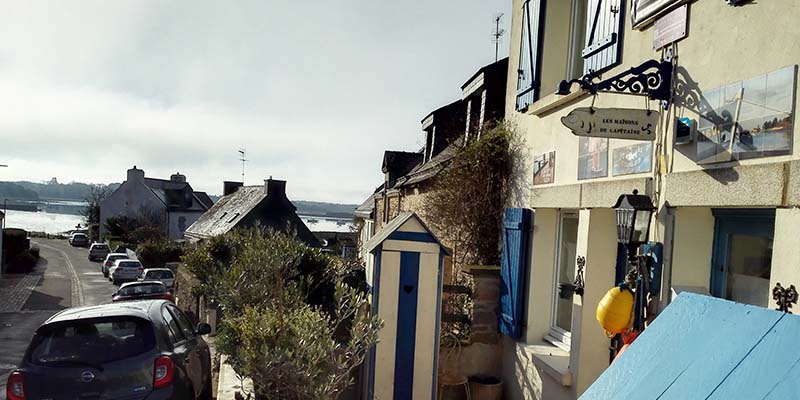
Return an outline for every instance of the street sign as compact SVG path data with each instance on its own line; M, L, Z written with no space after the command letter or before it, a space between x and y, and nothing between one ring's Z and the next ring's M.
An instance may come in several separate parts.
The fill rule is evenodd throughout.
M658 124L659 112L650 110L611 108L606 109L581 107L574 109L567 115L561 118L562 124L571 130L577 136L651 141L655 140L655 136Z

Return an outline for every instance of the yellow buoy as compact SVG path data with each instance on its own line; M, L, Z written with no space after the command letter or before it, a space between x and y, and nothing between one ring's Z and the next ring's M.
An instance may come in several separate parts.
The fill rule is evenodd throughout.
M624 332L631 327L634 298L633 294L623 284L622 287L615 287L609 290L599 302L596 312L596 316L597 320L608 336L612 337L616 334Z

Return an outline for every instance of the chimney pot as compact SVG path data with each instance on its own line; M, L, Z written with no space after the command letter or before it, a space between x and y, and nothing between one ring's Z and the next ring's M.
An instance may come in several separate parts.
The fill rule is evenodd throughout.
M271 179L272 178L264 180L264 193L266 196L273 197L273 196L285 198L286 196L285 191L286 181Z
M134 165L131 169L127 170L127 181L135 182L136 181L143 181L145 176L145 174L143 170L139 169Z
M228 195L236 192L239 188L243 186L243 182L228 181L224 181L223 184L223 196L227 196Z

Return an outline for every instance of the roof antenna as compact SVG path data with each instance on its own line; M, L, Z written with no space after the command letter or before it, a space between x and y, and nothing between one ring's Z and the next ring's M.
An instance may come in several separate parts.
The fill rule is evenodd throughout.
M499 13L494 15L494 26L492 34L492 41L495 45L495 62L497 62L499 58L499 46L502 41L502 37L506 31L500 28L500 22L504 14L503 13Z
M242 183L244 186L245 176L245 162L250 161L246 159L245 154L246 156L246 150L243 148L239 148L238 152L240 156L239 161L243 162L242 163Z

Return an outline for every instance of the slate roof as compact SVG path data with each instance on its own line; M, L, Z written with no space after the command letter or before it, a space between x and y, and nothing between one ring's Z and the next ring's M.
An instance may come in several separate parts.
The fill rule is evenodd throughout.
M374 205L375 199L373 194L368 197L363 203L356 208L354 212L355 216L367 219L372 218L372 214L374 210Z
M295 233L296 237L311 246L318 247L319 241L298 216L294 205L285 197L267 196L263 185L241 187L235 192L222 197L206 212L202 215L186 230L185 235L189 237L199 239L221 235L235 228L258 226L267 227L287 233Z
M446 169L452 159L456 154L463 141L457 140L449 145L441 152L425 163L421 163L416 166L407 174L397 180L395 187L400 187L407 186L422 182L436 176L445 169Z
M195 192L187 182L176 182L169 180L145 177L143 182L163 204L171 211L196 211L200 212L208 210L213 204L205 192ZM188 198L184 198L184 194L188 191L192 195Z
M507 74L508 62L508 56L495 62L482 67L471 76L461 87L462 90L468 86L472 81L482 73L486 72L487 74L497 72L503 74Z

